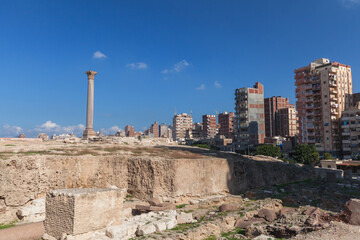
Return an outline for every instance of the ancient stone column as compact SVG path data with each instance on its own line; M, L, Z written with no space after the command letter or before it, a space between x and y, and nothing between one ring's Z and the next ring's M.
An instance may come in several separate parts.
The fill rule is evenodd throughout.
M86 73L88 77L88 83L87 102L87 111L86 128L84 132L83 133L83 138L86 139L92 136L95 136L96 134L94 130L93 129L93 125L94 105L94 78L97 73L98 72L92 71L87 71Z

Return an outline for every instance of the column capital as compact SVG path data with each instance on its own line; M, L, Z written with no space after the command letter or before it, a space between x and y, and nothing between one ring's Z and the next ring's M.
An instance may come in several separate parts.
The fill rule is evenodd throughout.
M92 71L86 71L88 72L84 72L87 74L88 78L89 79L95 80L94 79L94 78L97 73L98 72Z

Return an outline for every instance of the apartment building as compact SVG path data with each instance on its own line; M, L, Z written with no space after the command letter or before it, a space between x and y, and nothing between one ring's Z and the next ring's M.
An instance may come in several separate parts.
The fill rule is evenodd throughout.
M158 138L159 136L159 126L158 122L155 121L154 124L153 123L150 127L150 132L153 136L154 138Z
M202 116L203 126L203 137L206 138L210 139L214 138L218 131L216 121L216 116L214 115L204 115Z
M342 143L343 159L349 159L360 155L360 101L355 105L342 112L341 121L342 139Z
M277 136L286 137L293 137L297 135L298 133L298 123L297 112L294 105L290 107L286 108L282 108L276 111L276 124Z
M134 137L135 135L135 130L133 126L127 125L125 127L125 136L128 137Z
M234 128L234 132L236 143L236 150L242 150L251 145L255 145L264 143L265 133L264 103L264 91L262 83L256 82L253 88L241 88L235 90L235 109Z
M164 123L163 123L159 125L159 137L164 138L169 138L173 136L171 135L169 135L169 127Z
M354 93L353 96L353 106L356 106L359 101L360 103L360 93Z
M185 140L187 130L190 130L191 132L193 121L193 120L192 116L185 113L181 113L183 114L174 115L173 120L173 139L176 140L182 141Z
M295 105L289 103L289 98L285 98L280 96L272 96L274 97L266 98L264 100L265 122L265 133L266 137L270 138L276 136L282 136L280 133L281 131L279 123L279 120L277 120L277 116L278 110L286 108L295 107Z
M233 138L233 131L234 113L232 112L223 112L225 113L221 113L218 115L219 131L219 135L222 135L226 137L224 138L231 139Z
M296 95L297 100L296 104L298 113L299 123L299 142L307 144L315 144L318 150L324 152L330 152L336 155L340 153L341 147L341 138L339 121L341 117L341 112L352 105L352 78L351 67L337 62L332 62L328 59L322 58L312 62L307 66L294 70L295 75Z

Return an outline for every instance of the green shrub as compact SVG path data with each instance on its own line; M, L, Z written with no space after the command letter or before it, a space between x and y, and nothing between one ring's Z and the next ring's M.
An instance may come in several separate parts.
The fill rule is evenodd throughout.
M256 155L263 155L272 157L276 157L280 158L282 156L280 148L272 145L263 145L258 147L257 147L256 151Z
M318 163L319 163L319 153L316 149L314 145L299 144L295 149L292 155L292 158L298 162L303 164L314 165Z

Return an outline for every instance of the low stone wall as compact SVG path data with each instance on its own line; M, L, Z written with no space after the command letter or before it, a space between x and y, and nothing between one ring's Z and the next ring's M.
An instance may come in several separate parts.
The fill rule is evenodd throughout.
M314 168L314 169L316 176L321 178L325 178L327 177L327 173L335 173L337 179L342 179L344 176L344 171L340 169L336 169L320 168Z
M307 166L299 166L292 164L287 164L281 161L275 159L269 158L265 160L255 160L247 157L229 154L227 154L222 157L213 157L197 159L163 159L159 158L155 159L129 159L128 163L129 173L128 191L134 195L143 199L149 199L153 197L203 196L223 192L237 194L253 188L259 188L272 185L304 180L316 177L316 173L313 167Z
M16 212L23 206L31 205L32 200L45 197L46 192L56 189L75 188L102 188L113 186L120 188L127 188L129 193L141 199L147 200L154 197L168 198L182 196L203 196L225 192L236 194L255 188L259 188L271 185L304 180L321 176L322 171L309 166L299 166L292 164L286 164L279 160L267 157L249 157L226 153L208 156L204 153L202 157L195 159L178 159L174 158L168 159L157 156L136 156L116 154L94 156L90 155L76 156L35 155L19 157L15 156L9 159L0 161L0 222L7 222L17 219Z

